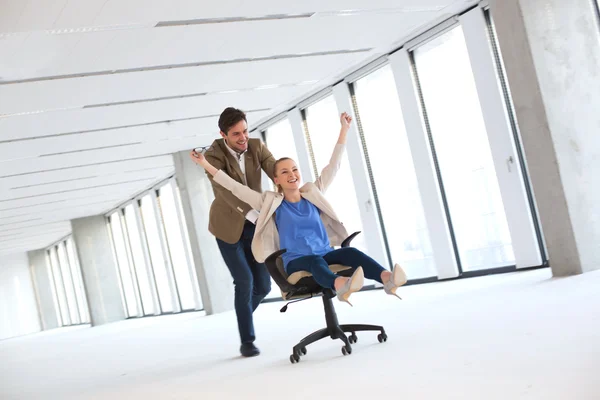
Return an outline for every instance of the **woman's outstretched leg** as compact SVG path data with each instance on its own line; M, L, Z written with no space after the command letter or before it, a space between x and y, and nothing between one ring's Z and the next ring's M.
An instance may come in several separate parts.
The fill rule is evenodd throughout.
M361 265L363 269L365 278L375 280L383 284L386 293L396 295L396 289L400 286L406 283L406 275L400 266L396 264L392 272L388 271L373 259L356 248L348 247L331 251L323 257L329 264L339 264L349 266L355 269Z
M370 257L359 250L351 247L341 248L342 249L333 250L325 255L323 258L329 264L339 264L351 267L355 269L361 265L363 269L365 278L375 280L381 283L386 281L381 279L383 273L385 278L389 279L388 273L390 275L392 274Z
M351 303L347 300L351 294L361 289L364 283L364 277L362 268L355 269L354 273L351 278L338 276L332 272L327 261L321 256L312 255L298 258L289 262L285 270L290 274L300 271L306 271L310 272L315 280L321 287L333 289L337 292L339 300Z

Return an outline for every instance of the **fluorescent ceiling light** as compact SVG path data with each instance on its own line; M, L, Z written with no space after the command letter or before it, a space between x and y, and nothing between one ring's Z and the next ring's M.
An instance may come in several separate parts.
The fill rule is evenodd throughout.
M80 109L83 107L79 106L75 106L73 107L69 107L59 108L40 110L28 111L15 113L5 114L0 114L0 119L10 117L23 116L32 115L50 112L64 111Z
M66 28L43 30L26 31L16 32L4 32L0 33L0 39L5 39L21 35L28 35L38 33L48 35L57 35L74 34L89 33L109 31L125 30L134 29L152 28L157 24L154 22L147 23L120 24L99 26L79 27Z
M98 26L86 27L68 28L47 30L41 31L45 34L52 35L75 34L108 31L124 30L135 29L150 28L154 27L154 23L135 23L133 24L122 24L112 25Z

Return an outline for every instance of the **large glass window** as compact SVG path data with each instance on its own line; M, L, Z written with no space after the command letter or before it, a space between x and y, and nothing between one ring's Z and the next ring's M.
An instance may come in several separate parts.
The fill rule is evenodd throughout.
M71 320L66 291L62 274L57 254L56 248L53 246L49 251L49 258L52 270L54 281L54 285L57 297L63 324L65 326L72 324Z
M329 96L304 110L311 145L311 149L317 169L317 176L329 162L340 133L340 119L333 96ZM326 196L328 200L334 208L338 216L344 224L350 235L355 231L362 231L362 224L349 160L346 152L343 157L340 168L334 181L327 191ZM353 246L366 252L365 231L353 241Z
M132 272L121 221L120 212L114 212L109 218L111 233L120 276L122 284L122 288L128 316L138 316L138 304L136 293L136 284Z
M171 286L171 279L168 270L169 266L162 248L155 211L152 202L151 194L148 194L141 199L141 211L143 219L144 231L152 263L162 313L163 312L175 312L175 306L173 303L173 292Z
M71 271L64 244L64 242L60 242L56 247L59 262L67 299L71 323L73 324L77 324L81 323L78 307L75 289Z
M124 210L126 232L128 237L133 261L141 297L143 311L144 315L151 315L157 313L154 300L154 278L152 274L152 269L148 267L144 248L139 227L138 220L136 214L136 208L133 204L129 204Z
M69 237L46 249L48 268L52 282L52 291L58 318L60 326L67 326L90 322L88 306L79 263L72 239Z
M355 82L354 90L362 131L366 145L387 240L393 262L401 264L411 279L425 278L437 275L413 162L411 151L405 129L402 112L391 67L387 65Z
M185 310L192 310L198 308L197 295L195 288L197 287L196 282L195 272L190 264L191 258L190 259L189 242L184 241L183 228L180 221L172 184L168 183L159 189L159 197L158 197L162 220L169 251L182 309Z
M180 195L175 179L169 180L152 188L138 198L122 206L108 217L111 226L114 216L119 215L122 234L113 233L117 258L125 258L130 271L129 277L125 271L122 277L123 290L127 298L134 299L134 294L140 306L137 314L132 314L133 308L127 303L129 316L155 315L202 309L202 303L186 225L184 218ZM111 231L117 229L116 225L111 227Z
M514 255L489 144L462 29L458 26L414 51L414 60L433 144L437 158L463 271L484 269L514 264Z
M70 236L65 242L66 251L74 282L77 301L79 306L80 317L81 323L90 323L90 318L89 313L81 269L73 241L73 240Z

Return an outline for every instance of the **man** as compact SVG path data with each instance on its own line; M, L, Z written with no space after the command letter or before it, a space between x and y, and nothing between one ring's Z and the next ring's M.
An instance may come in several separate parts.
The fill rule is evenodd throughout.
M207 173L212 185L215 197L211 207L209 219L209 230L216 238L222 256L234 280L235 292L235 308L241 342L240 352L245 358L259 355L259 349L254 345L255 337L252 314L271 289L271 280L266 266L262 263L257 263L252 254L251 245L255 229L255 223L259 216L258 212L213 181L213 176ZM272 179L275 160L271 153L260 139L249 139L248 125L245 113L232 107L225 109L220 116L218 124L222 138L215 140L205 154L206 158L212 165L228 174L232 178L262 194L261 179L261 168Z

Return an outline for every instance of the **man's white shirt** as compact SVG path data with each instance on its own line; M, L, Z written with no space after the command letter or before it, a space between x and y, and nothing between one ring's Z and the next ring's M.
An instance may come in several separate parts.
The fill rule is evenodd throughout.
M247 185L245 155L247 151L244 151L242 154L238 153L232 149L226 144L226 147L233 157L237 160L240 167L245 185ZM259 216L259 211L252 209L246 214L245 218L249 221L255 224Z

